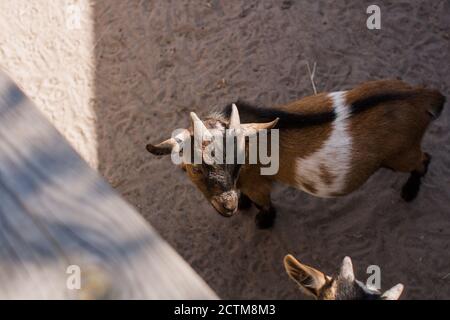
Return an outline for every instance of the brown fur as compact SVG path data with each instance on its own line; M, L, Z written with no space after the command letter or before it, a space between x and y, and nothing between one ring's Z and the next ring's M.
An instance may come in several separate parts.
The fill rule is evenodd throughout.
M320 167L320 177L322 181L326 184L330 185L333 181L336 178L324 164L322 164L318 167Z
M246 165L241 168L240 177L238 181L237 187L255 203L260 206L265 208L269 208L271 203L270 198L271 189L272 185L272 179L270 179L270 176L264 176L260 175L259 167L254 165ZM256 183L257 187L254 187Z
M324 125L303 128L300 130L293 129L280 131L279 163L281 164L278 173L274 176L260 176L260 167L257 165L246 165L242 170L240 174L239 185L242 186L241 191L257 204L266 206L270 204L270 188L273 181L278 181L292 186L296 186L298 182L292 173L295 172L295 159L300 156L306 157L320 149L323 144L330 136L332 129L332 124L328 123ZM307 97L280 107L281 109L292 112L315 113L332 110L333 105L331 100L325 92L314 96ZM311 193L315 193L316 189L314 185L311 181L303 181L299 182ZM254 198L248 193L255 194ZM260 188L262 190L255 190Z
M346 257L343 262L339 273L333 277L329 276L318 270L312 267L299 262L293 255L287 255L284 259L284 267L289 277L296 282L300 289L306 294L320 300L398 300L403 290L403 285L399 284L392 288L397 288L394 290L390 290L383 293L373 288L369 289L366 285L359 281L355 281L353 267L350 258Z
M427 127L432 119L425 109L430 106L426 89L413 88L403 82L395 80L387 80L367 83L347 93L347 102L351 103L358 98L375 94L379 94L383 91L407 92L410 96L406 99L390 101L354 116L351 122L350 131L353 138L353 164L351 172L348 178L348 184L344 193L348 193L356 189L363 183L380 167L387 167L396 171L405 172L410 172L422 166L423 153L421 149L421 141Z
M410 179L410 190L405 190L408 199L413 199L419 189L421 177L425 174L429 159L422 151L421 142L424 134L432 119L436 118L442 110L445 99L438 91L417 87L413 87L399 80L383 80L364 83L345 93L346 104L351 111L347 130L352 140L350 153L351 157L350 167L346 176L343 189L332 192L331 196L339 196L347 194L358 188L378 169L384 167L403 172L414 172L414 179ZM274 212L271 207L270 194L273 181L278 181L295 187L299 187L314 195L318 190L317 181L310 181L303 176L298 176L296 170L297 160L306 158L320 150L332 134L333 121L316 122L296 127L292 120L293 114L313 115L333 113L333 102L327 93L321 93L278 107L288 113L284 120L291 119L290 127L280 128L279 153L279 172L272 176L261 176L259 165L242 165L237 182L227 183L227 187L239 190L250 198L264 212L269 212L274 218ZM216 188L196 166L185 164L185 169L190 178L209 200L221 192L225 192L224 187ZM318 163L320 184L333 185L337 178L325 163ZM226 128L228 118L212 118L203 121L207 128ZM151 153L159 154L160 148L151 145L147 148Z
M416 170L422 170L424 155L420 147L422 138L432 118L427 111L435 100L439 100L440 93L428 89L414 88L399 80L384 80L365 83L347 92L346 98L349 105L354 101L385 93L397 93L406 95L405 99L388 101L353 116L350 122L350 132L353 139L353 165L349 174L346 188L333 196L346 195L361 186L379 167L387 167L396 171L409 172ZM252 190L251 193L258 194L258 200L250 198L256 202L264 198L263 202L267 203L270 198L270 190L267 190L267 179L279 181L296 187L295 172L295 164L298 157L304 158L320 149L331 133L331 122L325 125L280 131L280 168L277 175L270 177L258 176L259 168L252 166L241 173L240 182L243 185L251 184L251 189L257 189L261 186L262 190ZM305 98L280 107L282 109L292 112L319 112L332 109L332 102L325 93ZM325 183L331 183L334 178L324 166L321 170L321 177ZM301 181L301 185L311 193L315 193L315 188L310 181Z

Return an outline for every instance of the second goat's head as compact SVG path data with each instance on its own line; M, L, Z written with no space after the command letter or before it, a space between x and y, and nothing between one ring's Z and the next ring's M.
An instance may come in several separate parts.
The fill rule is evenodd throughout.
M291 255L287 255L284 259L284 265L287 273L291 279L295 281L304 293L319 300L398 300L403 290L403 284L398 284L381 294L377 289L366 286L364 283L355 279L352 263L350 257L345 257L342 263L339 274L334 277L329 276L318 270L301 263Z

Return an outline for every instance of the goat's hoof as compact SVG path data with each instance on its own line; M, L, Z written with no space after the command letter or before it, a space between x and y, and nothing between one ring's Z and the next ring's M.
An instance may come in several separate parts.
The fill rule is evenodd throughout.
M401 195L404 201L408 202L412 202L417 196L419 192L420 188L420 182L408 180L406 184L403 186Z
M274 225L276 214L276 212L274 208L272 208L268 211L261 211L257 214L255 218L255 222L258 228L261 229L266 229L270 228Z
M424 166L424 171L422 175L423 176L425 176L427 174L429 165L430 165L432 158L432 157L429 153L425 152L424 155L425 155Z
M239 199L239 203L238 206L239 210L249 210L252 206L252 202L249 197L243 194L242 193Z

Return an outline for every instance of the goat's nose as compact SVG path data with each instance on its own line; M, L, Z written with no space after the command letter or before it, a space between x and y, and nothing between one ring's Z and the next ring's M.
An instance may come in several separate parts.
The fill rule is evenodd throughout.
M236 192L234 191L229 191L222 195L223 202L223 206L226 210L233 211L237 208L238 202L238 196Z
M232 210L236 209L236 205L234 201L228 201L223 204L224 208L230 211L234 211Z

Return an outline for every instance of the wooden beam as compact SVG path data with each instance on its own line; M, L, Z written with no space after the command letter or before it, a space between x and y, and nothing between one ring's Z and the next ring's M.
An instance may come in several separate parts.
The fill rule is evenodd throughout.
M154 230L134 209L118 196L116 192L93 170L79 156L22 92L4 73L0 72L0 299L78 299L82 298L91 299L111 298L118 299L216 299L216 295L191 268ZM74 289L78 267L81 272L81 289Z

